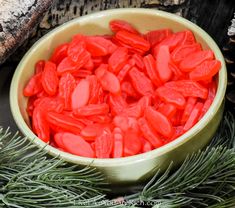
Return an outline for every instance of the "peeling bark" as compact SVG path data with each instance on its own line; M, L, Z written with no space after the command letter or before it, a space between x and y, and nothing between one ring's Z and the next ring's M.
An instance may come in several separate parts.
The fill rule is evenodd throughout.
M235 2L230 0L0 0L0 64L21 45L17 52L9 59L18 61L29 47L38 39L43 35L55 27L74 18L97 11L116 8L138 7L145 8L154 8L178 14L194 22L207 31L215 40L221 46L226 38L227 30L235 10ZM30 33L34 35L29 38ZM43 14L46 12L45 17ZM41 23L36 27L39 22ZM41 22L39 21L43 18Z
M162 10L173 12L177 13L181 6L186 0L55 0L51 8L44 18L40 25L40 28L44 28L48 29L54 27L70 20L74 18L94 12L108 9L119 8L138 8L142 7L143 8L158 8Z
M22 44L24 40L28 38L30 34L34 30L36 25L40 22L44 14L52 4L52 0L1 0L0 5L0 63L4 62L16 49L18 47Z
M0 63L4 61L17 47L21 46L13 56L11 56L10 60L17 61L22 57L25 52L35 41L55 27L77 17L91 13L97 11L116 8L131 8L135 7L150 8L156 8L167 11L179 14L180 16L182 13L182 6L186 0L54 0L53 3L52 0L40 0L36 1L36 7L28 6L29 3L36 0L23 0L27 3L21 5L21 9L15 10L19 5L16 3L9 3L15 6L13 6L11 10L9 5L8 10L7 8L8 13L7 17L0 12L0 23L3 15L6 23L8 18L11 22L16 22L17 25L14 26L14 31L19 31L12 38L12 34L6 34L4 31L5 40L7 36L11 40L14 40L4 45L4 49L0 53ZM37 28L34 31L32 25L36 26L43 14L47 9L47 12L43 19ZM21 17L20 21L15 18L13 14L16 13L13 11L17 11L17 15ZM26 26L24 22L28 21L32 21L31 25ZM28 38L29 33L33 33L33 37ZM51 8L48 7L52 2L52 4ZM18 4L21 0L17 0ZM4 10L3 6L0 10ZM26 40L23 45L22 44L24 40ZM30 11L26 10L29 8L30 7ZM8 0L4 0L5 3ZM26 11L28 12L21 12ZM0 30L1 32L1 25Z

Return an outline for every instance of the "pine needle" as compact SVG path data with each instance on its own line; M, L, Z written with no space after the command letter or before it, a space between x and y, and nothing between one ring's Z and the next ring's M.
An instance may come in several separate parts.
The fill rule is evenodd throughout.
M0 206L4 204L4 206L21 208L42 207L70 207L74 206L87 207L105 207L102 201L105 197L104 192L108 191L103 187L107 184L102 174L97 171L96 169L88 167L83 168L68 164L56 158L47 158L45 151L37 148L25 138L22 138L17 135L11 136L8 128L5 132L1 127L0 130ZM95 205L97 202L98 206Z
M56 158L48 158L45 152L37 148L25 139L16 135L11 136L8 129L5 131L0 128L0 207L27 208L68 208L76 208L80 207L89 208L113 207L125 208L142 207L144 206L156 208L176 208L180 207L195 208L205 207L216 208L226 208L235 207L235 119L232 114L226 113L218 131L214 138L208 147L189 156L185 160L178 168L173 169L171 164L165 172L161 173L157 171L155 176L150 180L140 192L124 197L122 201L112 200L108 200L105 194L107 190L104 188L106 184L103 175L96 170L90 167L81 168L74 165L68 164Z
M191 155L186 158L183 164L174 170L170 167L162 174L157 173L146 185L141 192L132 196L127 196L125 200L134 200L138 201L151 202L155 203L154 208L187 207L207 207L210 205L218 206L215 204L228 203L232 204L235 194L235 153L234 149L235 135L235 119L232 114L227 113L216 135L210 145L204 150Z

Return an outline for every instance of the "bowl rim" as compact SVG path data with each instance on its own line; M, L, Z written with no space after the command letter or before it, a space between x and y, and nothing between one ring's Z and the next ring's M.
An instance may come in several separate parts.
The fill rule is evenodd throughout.
M226 67L223 56L219 48L215 42L205 31L195 24L180 16L166 12L154 9L138 8L122 8L120 9L113 9L96 12L80 17L74 19L57 27L42 37L36 42L33 45L24 56L18 65L13 76L10 88L10 106L13 117L18 127L27 138L38 146L54 156L58 156L66 161L78 164L89 165L97 167L111 167L139 163L140 161L152 159L158 157L171 151L181 145L185 143L204 128L212 119L214 115L219 109L224 99L226 88L227 76ZM111 158L103 159L82 157L61 151L49 145L47 145L36 136L28 126L24 120L18 104L18 88L21 72L27 60L35 53L42 43L54 35L55 33L70 27L75 23L92 20L100 16L111 16L114 14L125 14L123 13L145 14L169 19L178 22L196 33L205 40L210 48L214 51L216 58L220 60L222 65L219 73L218 86L215 98L207 113L203 116L199 122L183 135L159 148L143 153L132 156L120 158Z

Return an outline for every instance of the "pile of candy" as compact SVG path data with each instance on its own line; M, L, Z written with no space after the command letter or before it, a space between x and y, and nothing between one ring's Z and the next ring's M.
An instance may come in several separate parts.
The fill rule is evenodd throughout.
M193 127L207 111L215 97L217 85L214 77L218 72L221 66L220 62L214 58L212 50L203 50L196 41L192 32L188 30L174 33L169 29L165 29L150 31L145 34L141 34L130 24L121 20L112 20L109 25L114 35L93 36L75 35L70 42L58 46L54 51L49 60L39 60L35 66L35 74L29 81L24 90L24 95L29 97L27 110L32 122L32 128L36 135L44 141L64 151L80 156L102 158L115 158L135 155L155 149L175 139Z

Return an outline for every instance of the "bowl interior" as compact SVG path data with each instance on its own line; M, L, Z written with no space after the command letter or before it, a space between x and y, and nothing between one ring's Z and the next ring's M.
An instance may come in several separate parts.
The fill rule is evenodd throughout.
M98 159L84 158L60 151L48 145L45 149L54 155L61 155L65 160L86 165L91 163L98 166L113 166L119 164L120 162L125 164L132 163L138 160L143 160L163 154L175 148L185 142L202 129L205 124L209 122L220 106L224 97L226 86L226 69L222 54L217 46L210 36L201 29L192 23L182 18L175 15L160 11L147 9L118 9L114 10L109 10L81 17L67 23L53 30L42 38L29 50L20 63L17 68L12 81L10 96L10 101L12 113L18 126L23 133L31 139L35 138L34 143L41 147L45 145L30 129L30 125L29 118L26 111L27 102L28 100L23 95L23 89L27 82L34 73L34 66L37 61L41 59L48 59L55 47L64 42L70 41L72 36L78 33L89 35L110 34L111 32L108 27L110 21L114 19L122 19L127 21L136 27L139 31L143 33L151 30L165 28L170 28L174 31L181 31L185 29L190 29L194 34L198 42L200 42L204 49L212 49L214 52L217 59L221 61L222 65L218 79L218 90L214 101L211 107L204 117L190 130L179 138L172 142L160 148L144 154L118 159Z

